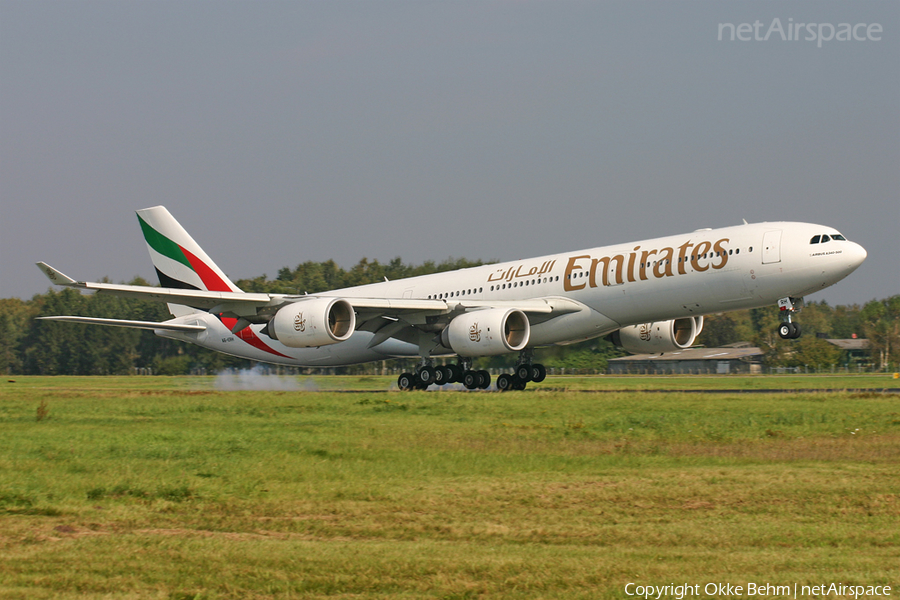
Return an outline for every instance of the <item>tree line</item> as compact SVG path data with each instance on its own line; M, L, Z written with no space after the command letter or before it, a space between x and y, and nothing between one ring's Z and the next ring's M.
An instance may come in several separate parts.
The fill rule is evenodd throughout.
M103 294L82 294L73 289L49 290L28 300L0 298L0 371L7 374L74 375L130 374L138 371L157 374L214 373L227 368L250 368L251 362L154 335L151 331L36 320L41 315L75 315L161 322L170 317L164 304L146 301L126 300ZM799 316L804 335L798 340L782 340L777 334L779 316L776 306L706 316L704 328L695 344L718 347L746 341L763 349L765 366L828 369L835 365L880 370L896 370L900 356L900 295L859 305L831 307L823 301L808 303ZM263 276L235 281L244 291L295 294L318 292L482 265L482 261L451 258L438 263L430 261L414 266L396 258L387 263L364 258L348 270L331 261L301 263L295 269L281 268L274 279ZM550 368L576 372L604 372L609 359L626 354L606 340L598 339L577 344L538 349L535 358ZM868 339L871 348L862 365L851 364L844 352L821 338L845 339L855 337ZM342 368L334 371L352 374L387 368L409 368L413 361L406 360ZM514 363L515 355L477 359L478 368L504 368ZM147 281L137 278L130 285L148 285Z

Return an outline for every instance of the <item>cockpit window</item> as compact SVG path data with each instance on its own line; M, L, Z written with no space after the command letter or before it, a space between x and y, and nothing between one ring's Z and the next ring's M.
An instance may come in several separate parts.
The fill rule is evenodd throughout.
M839 241L847 241L845 237L840 234L837 233L829 235L827 234L822 234L813 236L810 241L810 244L815 244L824 243L828 242L832 240Z

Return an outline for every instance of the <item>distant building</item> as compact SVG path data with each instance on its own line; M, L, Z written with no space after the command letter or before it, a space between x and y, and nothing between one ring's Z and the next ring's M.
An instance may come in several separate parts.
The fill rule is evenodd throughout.
M842 361L845 367L855 364L868 362L871 360L870 353L870 345L868 339L851 338L853 339L826 339L827 342L836 346L841 349L845 353Z
M764 353L757 347L753 347L748 344L736 344L728 347L716 348L692 348L670 353L635 355L608 360L608 374L753 374L762 373L762 360Z

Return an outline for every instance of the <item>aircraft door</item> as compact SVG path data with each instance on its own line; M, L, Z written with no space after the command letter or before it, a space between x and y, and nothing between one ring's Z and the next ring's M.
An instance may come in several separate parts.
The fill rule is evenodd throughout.
M765 232L762 245L762 263L765 264L781 262L781 248L782 230L773 230Z

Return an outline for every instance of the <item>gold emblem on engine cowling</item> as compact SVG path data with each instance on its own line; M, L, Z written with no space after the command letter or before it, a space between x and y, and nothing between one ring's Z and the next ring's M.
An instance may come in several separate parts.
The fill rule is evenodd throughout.
M305 332L306 324L306 319L303 318L303 314L302 311L295 316L294 321L294 330L301 332Z
M470 341L478 343L481 339L481 331L478 327L478 323L476 321L469 329L469 337Z
M641 341L650 341L652 333L652 323L645 324L641 324L639 328L639 333Z

